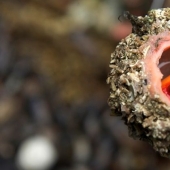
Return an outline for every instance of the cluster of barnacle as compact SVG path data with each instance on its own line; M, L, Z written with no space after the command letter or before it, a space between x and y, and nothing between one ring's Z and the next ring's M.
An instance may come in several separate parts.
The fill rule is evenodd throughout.
M114 110L113 105L117 105L115 107L116 109L118 103L122 106L121 107L125 108L125 105L134 101L137 96L137 92L141 92L143 84L140 80L139 78L139 74L141 74L142 63L138 62L140 55L136 55L138 50L133 47L138 47L137 41L133 41L134 37L136 37L135 35L131 35L118 45L117 48L113 54L112 53L111 59L110 66L112 69L110 76L107 81L111 84L111 96L109 100L109 104L112 108L112 110ZM116 101L120 101L117 103Z
M169 157L170 139L170 121L169 117L170 109L165 103L160 100L160 96L156 94L151 97L148 89L150 85L147 81L144 69L143 63L143 59L146 55L147 51L149 50L149 46L145 46L145 48L141 48L147 41L151 35L156 35L169 29L170 27L170 8L165 9L154 10L150 11L146 17L140 17L128 16L128 18L131 22L133 27L132 34L131 34L120 42L116 48L114 53L112 54L110 63L111 71L107 81L110 86L110 97L108 103L111 108L112 112L116 115L121 115L125 122L129 128L129 134L135 138L139 138L147 141L152 144L154 149L164 156Z

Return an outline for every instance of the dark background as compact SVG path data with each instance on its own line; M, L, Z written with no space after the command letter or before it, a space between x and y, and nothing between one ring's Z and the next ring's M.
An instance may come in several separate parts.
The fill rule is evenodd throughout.
M119 117L114 117L110 116L110 110L107 104L107 100L109 95L109 87L106 83L107 76L110 70L109 67L110 55L119 41L131 32L131 25L123 17L123 12L127 10L136 15L145 15L153 4L152 0L122 0L120 1L108 0L0 0L0 170L43 170L42 168L29 168L34 165L34 159L31 166L21 164L20 155L23 150L23 144L30 139L41 136L50 142L56 155L52 164L44 170L148 170L152 169L157 170L170 170L170 160L161 157L146 143L129 138L127 128ZM160 0L154 2L160 9L159 3L166 7L170 5L169 1L164 2ZM35 142L35 151L39 144ZM45 150L42 155L48 155ZM35 156L41 160L41 155ZM37 164L43 164L40 160ZM22 156L24 160L28 159Z

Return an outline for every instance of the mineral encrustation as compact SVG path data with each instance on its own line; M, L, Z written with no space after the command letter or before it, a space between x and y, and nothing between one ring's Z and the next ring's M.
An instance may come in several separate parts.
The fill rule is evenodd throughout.
M110 96L108 101L112 114L115 115L121 116L129 130L129 135L136 139L140 139L149 142L153 147L157 151L163 156L170 157L170 79L166 78L170 75L170 8L163 8L149 11L147 15L143 17L139 16L133 16L127 12L125 16L132 23L132 33L120 42L111 56L110 66L111 70L107 80L107 82L110 86ZM163 82L167 82L164 90L163 88Z

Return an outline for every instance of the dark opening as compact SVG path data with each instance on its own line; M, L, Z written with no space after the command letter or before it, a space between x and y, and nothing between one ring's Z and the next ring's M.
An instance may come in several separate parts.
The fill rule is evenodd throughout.
M163 79L170 75L170 48L166 50L165 50L162 55L159 61L158 67L159 67L162 74L163 74L163 78L161 79Z

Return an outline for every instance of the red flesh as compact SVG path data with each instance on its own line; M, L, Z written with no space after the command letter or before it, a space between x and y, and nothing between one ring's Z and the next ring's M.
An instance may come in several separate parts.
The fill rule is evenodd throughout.
M169 76L167 77L164 79L163 79L161 83L162 83L162 90L170 100L170 76Z

